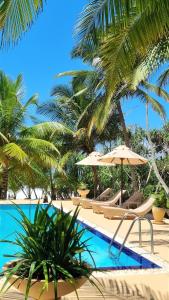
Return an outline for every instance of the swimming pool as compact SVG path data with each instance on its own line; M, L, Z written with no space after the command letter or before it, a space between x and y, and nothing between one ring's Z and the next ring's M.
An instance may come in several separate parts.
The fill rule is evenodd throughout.
M121 269L136 269L159 268L159 266L150 261L143 257L126 247L125 246L118 260L109 256L108 247L110 242L110 238L93 228L78 220L80 226L82 226L86 228L84 239L90 238L90 244L89 249L94 251L93 256L97 267L101 269L110 269L114 270ZM15 236L15 232L19 230L19 225L11 216L18 217L18 213L13 205L4 205L0 204L0 239L7 239L14 240ZM0 248L0 269L2 269L3 264L10 259L3 256L6 254L14 254L17 250L16 246L9 244L1 243ZM33 219L36 206L35 204L28 205L28 204L20 205L24 212L31 220ZM120 246L119 242L114 242L112 246L112 252L116 255ZM87 254L83 257L90 263L92 264L91 257Z

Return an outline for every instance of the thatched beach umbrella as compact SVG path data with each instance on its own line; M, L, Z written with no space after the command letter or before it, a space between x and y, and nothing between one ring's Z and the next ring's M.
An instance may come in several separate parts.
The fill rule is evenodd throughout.
M98 159L100 160L98 161L108 163L117 164L121 165L121 201L122 203L122 199L123 181L123 165L140 165L145 164L149 161L147 159L139 155L131 150L131 149L124 145L123 145L116 147L114 150Z
M90 166L94 167L98 166L114 166L115 164L104 162L103 162L99 160L99 159L104 155L99 152L93 151L95 152L91 152L87 157L76 163L76 165ZM94 171L94 193L95 195L96 191L97 175L96 173L95 170L96 172L95 168L93 169Z

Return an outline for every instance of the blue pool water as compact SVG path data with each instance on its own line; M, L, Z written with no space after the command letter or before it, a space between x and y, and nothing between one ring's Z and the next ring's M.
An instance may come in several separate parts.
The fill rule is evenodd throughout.
M89 245L90 250L94 251L93 256L97 267L105 269L129 269L152 268L158 268L158 266L134 252L129 249L125 247L122 252L119 259L117 259L110 257L108 251L108 247L110 242L109 238L96 230L83 223L79 221L79 225L84 227L85 226L87 230L85 234L84 239L90 238ZM18 217L18 213L14 205L0 205L0 240L5 239L14 240L16 231L19 231L19 224L10 216ZM6 254L14 254L17 250L16 246L9 244L5 243L0 243L0 270L4 263L10 259L3 256ZM29 205L19 205L24 211L27 216L31 219L33 219L34 214L36 206L37 205L33 204ZM112 247L112 252L116 255L120 246L116 241ZM91 258L86 253L84 257L89 263L92 263Z

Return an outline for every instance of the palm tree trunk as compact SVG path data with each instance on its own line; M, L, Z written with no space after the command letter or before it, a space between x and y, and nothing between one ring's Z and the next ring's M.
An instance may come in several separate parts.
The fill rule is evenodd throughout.
M94 187L94 198L98 197L97 196L97 189L99 182L99 180L97 168L96 166L92 166L93 175Z
M56 200L56 191L54 187L52 175L52 170L50 170L50 179L51 193L51 200Z
M31 189L32 188L28 187L28 199L31 199Z
M8 167L3 167L2 176L2 181L0 189L0 199L4 199L3 200L7 199L8 182Z
M146 103L146 126L147 136L149 144L151 150L152 158L151 156L152 162L152 166L155 174L159 182L162 186L167 194L168 196L169 194L169 188L164 181L160 174L156 163L155 154L154 146L151 140L151 138L149 132L148 115L148 103Z
M97 196L97 188L99 184L99 181L98 170L96 166L92 166L93 176L94 192L94 198L98 197ZM87 152L88 156L91 152L95 151L94 147L92 146L91 145L90 140L88 139L86 139Z
M125 122L124 116L122 110L121 106L120 101L117 101L117 109L119 114L119 118L123 131L124 140L126 145L126 146L130 148L131 147L129 135L127 129ZM137 178L135 170L133 166L129 166L131 167L131 173L133 189L135 191L139 190L138 189L138 185Z
M36 189L33 189L35 196L36 199L38 199L37 192L36 194Z

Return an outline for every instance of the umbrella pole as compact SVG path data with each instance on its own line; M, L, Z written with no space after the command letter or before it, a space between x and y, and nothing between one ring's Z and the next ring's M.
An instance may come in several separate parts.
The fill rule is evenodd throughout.
M119 203L121 207L123 200L123 158L121 158L121 192L120 203Z

